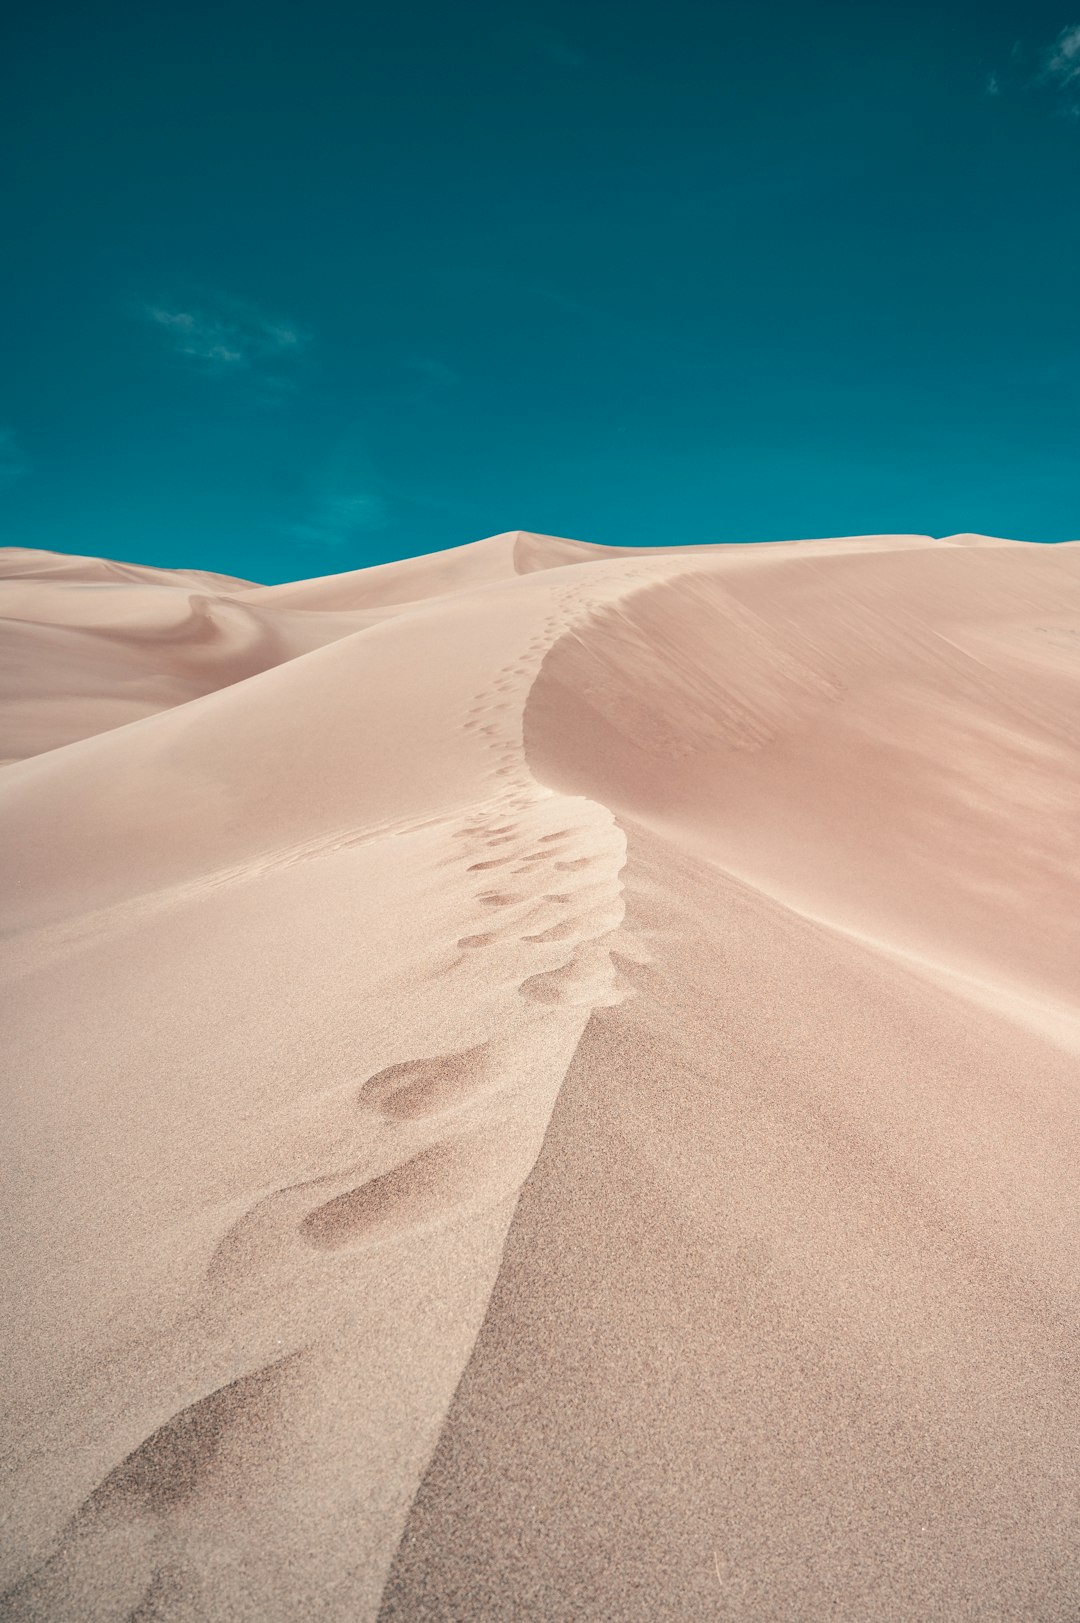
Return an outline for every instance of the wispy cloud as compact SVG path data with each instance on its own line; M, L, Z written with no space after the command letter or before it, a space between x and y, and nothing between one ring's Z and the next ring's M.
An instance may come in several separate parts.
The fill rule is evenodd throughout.
M5 428L0 428L0 489L14 484L29 472L14 432Z
M138 316L160 334L172 352L192 368L209 375L257 374L262 382L278 388L289 387L288 370L308 348L309 336L294 323L270 317L251 305L219 293L202 292L182 299L167 299L139 306Z
M1021 92L1041 91L1053 95L1057 111L1074 118L1080 117L1080 21L1063 28L1050 45L1036 48L1021 40L1014 44L1008 62L991 70L984 81L985 94L992 97Z
M1046 75L1060 86L1067 87L1080 81L1080 22L1066 27L1045 54L1044 65Z

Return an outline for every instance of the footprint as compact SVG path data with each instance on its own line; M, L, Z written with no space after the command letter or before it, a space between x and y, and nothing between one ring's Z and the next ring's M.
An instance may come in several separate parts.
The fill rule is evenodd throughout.
M597 859L587 856L572 860L557 861L554 865L556 871L564 872L577 871L587 867Z
M274 1425L282 1393L302 1355L293 1353L220 1387L180 1410L151 1434L105 1477L79 1510L61 1549L95 1524L111 1526L142 1511L162 1516L193 1499L240 1438L268 1431ZM33 1615L44 1616L34 1604L36 1583L29 1578L17 1587L28 1591ZM4 1600L16 1603L18 1615L27 1615L17 1603L18 1590L9 1590ZM139 1616L165 1615L139 1607ZM49 1616L60 1615L49 1606ZM155 1586L163 1594L165 1585Z
M654 992L659 978L649 964L612 950L610 955L613 966L621 977L631 986L640 991Z
M514 860L510 856L505 858L493 859L472 864L467 868L466 872L475 872L493 869L504 866Z
M491 907L503 907L513 905L522 901L524 897L512 893L488 892L481 895L478 899L483 905Z
M489 945L498 938L494 933L479 933L459 938L457 944L458 948L469 949L478 948Z
M317 1207L300 1223L300 1234L314 1249L335 1250L377 1241L385 1237L435 1223L477 1198L494 1184L507 1181L507 1170L500 1166L499 1146L487 1135L474 1134L431 1146L404 1164Z
M523 936L522 941L530 943L544 943L566 939L577 934L577 924L572 922L564 922L556 925L542 932Z
M487 1045L482 1044L474 1048L434 1058L407 1062L387 1068L369 1080L360 1091L359 1100L366 1106L375 1106L385 1115L401 1119L415 1119L452 1110L482 1091L488 1072Z

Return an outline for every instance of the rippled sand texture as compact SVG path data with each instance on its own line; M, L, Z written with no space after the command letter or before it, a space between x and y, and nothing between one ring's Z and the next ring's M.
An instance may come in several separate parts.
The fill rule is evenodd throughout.
M38 1620L302 1620L1063 1619L1080 1617L1080 751L1080 547L908 536L627 552L515 532L442 554L283 587L15 550L0 554L5 904L2 1617Z

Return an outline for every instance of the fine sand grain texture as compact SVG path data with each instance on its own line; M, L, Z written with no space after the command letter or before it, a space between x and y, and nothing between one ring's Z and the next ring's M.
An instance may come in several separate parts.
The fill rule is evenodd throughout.
M4 832L3 1380L0 1617L59 1623L716 1619L1077 1623L1080 1586L1080 544L1043 548L983 537L874 536L763 545L622 550L514 532L444 553L282 587L21 550L0 551L0 810Z

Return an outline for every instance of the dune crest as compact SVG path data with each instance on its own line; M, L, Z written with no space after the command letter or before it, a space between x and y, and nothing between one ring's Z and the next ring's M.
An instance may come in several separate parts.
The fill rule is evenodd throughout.
M22 1306L6 1343L3 1615L20 1618L731 1617L1068 1617L1080 1602L1075 1537L1078 988L1076 807L1080 544L1042 549L983 537L880 536L640 552L510 531L453 551L282 587L8 550L0 586L7 663L0 801L13 868L5 925L8 1217L5 1295Z

